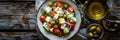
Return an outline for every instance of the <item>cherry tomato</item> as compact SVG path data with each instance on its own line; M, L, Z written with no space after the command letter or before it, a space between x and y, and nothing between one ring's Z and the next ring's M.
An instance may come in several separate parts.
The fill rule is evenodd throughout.
M57 3L56 1L56 3L58 7L62 7L64 5L58 1Z
M75 24L74 23L70 23L70 29L73 30L75 26Z
M44 22L46 18L44 15L41 15L40 18L41 22Z
M57 13L56 12L54 9L52 12L52 16L53 16Z
M58 28L54 29L53 30L54 34L59 35L57 36L62 36L62 34L60 30L61 29L56 29Z
M69 12L73 12L74 10L74 9L71 5L68 9Z

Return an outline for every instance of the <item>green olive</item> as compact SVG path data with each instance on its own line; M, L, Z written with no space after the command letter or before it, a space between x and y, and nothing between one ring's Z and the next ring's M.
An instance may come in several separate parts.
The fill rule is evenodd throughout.
M54 7L55 6L58 4L54 3Z
M68 5L66 4L64 4L64 8L68 8Z
M58 28L58 25L55 25L52 27L57 28Z
M91 31L95 30L96 28L96 26L92 26L88 29Z
M89 33L89 37L93 37L93 35L90 31Z
M100 27L97 27L96 30L98 33L102 33L100 32L102 31Z
M55 25L55 21L54 21L49 22L53 25L54 23Z
M54 4L52 2L48 2L48 5L51 6Z

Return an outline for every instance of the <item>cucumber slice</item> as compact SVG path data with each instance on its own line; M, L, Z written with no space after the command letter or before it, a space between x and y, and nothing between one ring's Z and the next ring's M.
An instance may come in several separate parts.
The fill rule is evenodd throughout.
M70 19L73 17L74 17L74 13L71 13L67 15L67 18Z
M48 31L50 31L47 25L47 22L44 22L43 24L43 28Z
M67 34L69 33L69 30L66 26L64 29L64 33Z

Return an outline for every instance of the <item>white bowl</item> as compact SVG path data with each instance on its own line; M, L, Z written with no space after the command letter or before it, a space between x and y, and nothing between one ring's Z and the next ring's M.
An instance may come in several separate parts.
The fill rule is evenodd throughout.
M49 33L42 27L42 23L39 19L39 18L42 14L39 9L39 12L38 10L37 19L37 25L40 32L46 37L51 40L66 40L72 37L76 34L79 29L81 22L81 16L79 10L78 11L77 7L72 1L68 0L60 0L58 1L64 2L74 7L75 13L77 20L74 30L71 31L68 35L60 37L55 35L51 33ZM49 1L46 1L45 0L44 5L43 3L40 7L40 9L46 6L47 6L47 5ZM57 0L50 0L50 1L55 2Z

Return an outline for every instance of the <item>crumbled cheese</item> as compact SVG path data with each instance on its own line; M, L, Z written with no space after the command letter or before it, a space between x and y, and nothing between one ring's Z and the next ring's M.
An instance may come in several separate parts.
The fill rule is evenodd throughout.
M51 17L47 16L45 20L48 22L50 22L52 20Z
M48 13L53 9L49 7L49 6L45 8L45 11Z
M53 31L54 28L51 28L50 31L50 32L54 32Z
M58 10L57 13L59 13L59 16L63 16L64 12L63 10Z
M56 13L59 9L59 7L56 7L55 9Z
M58 19L59 15L60 14L55 14L54 17L54 19Z
M62 9L63 8L57 7L55 10L58 15L59 13L59 16L63 16L64 12Z

